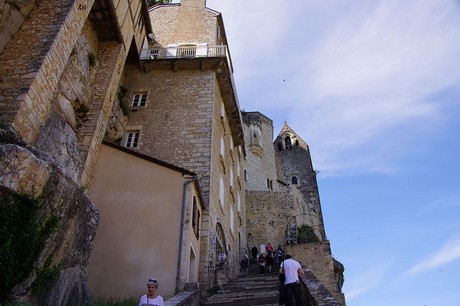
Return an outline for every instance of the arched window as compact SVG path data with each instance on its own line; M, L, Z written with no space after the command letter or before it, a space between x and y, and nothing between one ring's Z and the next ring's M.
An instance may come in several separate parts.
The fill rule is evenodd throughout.
M288 136L286 136L285 139L285 143L286 149L288 149L292 147L292 145L291 138Z
M298 178L295 176L294 175L291 179L292 186L293 185L298 185Z
M226 252L226 241L224 231L221 224L217 222L216 227L216 247L215 252L217 261L218 263L219 256L221 252Z

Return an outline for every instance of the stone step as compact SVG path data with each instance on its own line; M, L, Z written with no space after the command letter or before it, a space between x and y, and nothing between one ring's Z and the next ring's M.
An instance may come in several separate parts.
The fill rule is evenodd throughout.
M248 277L239 277L232 280L218 289L216 293L208 297L201 305L237 306L265 306L278 305L278 292L279 284L278 273L276 272L261 274L260 273L257 267L250 270Z

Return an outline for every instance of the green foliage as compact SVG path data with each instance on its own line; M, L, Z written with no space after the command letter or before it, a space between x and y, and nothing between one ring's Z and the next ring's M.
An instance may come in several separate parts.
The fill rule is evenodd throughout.
M52 266L52 256L49 256L42 267L36 269L37 279L34 285L34 292L37 294L41 294L46 293L52 284L58 277L61 270L59 266Z
M97 59L95 54L91 52L89 53L88 54L88 62L91 67L95 66L96 64Z
M120 86L118 91L117 93L117 97L119 101L119 105L122 111L125 116L128 116L130 111L127 103L126 98L128 91L128 90L126 87L122 86Z
M76 116L77 122L77 128L80 128L83 124L85 122L89 120L88 117L89 108L83 103L81 102L77 99L78 100L72 101L72 105Z
M147 4L148 6L152 6L156 4L167 4L171 3L171 0L147 0Z
M0 304L9 301L9 294L13 287L25 279L33 270L36 262L49 236L57 229L58 221L55 216L47 216L40 213L41 209L44 205L44 197L36 197L25 194L8 194L0 193L0 274L2 278L0 285Z
M298 228L297 240L299 244L300 243L319 242L319 239L315 233L313 228L308 225L302 225L302 226Z

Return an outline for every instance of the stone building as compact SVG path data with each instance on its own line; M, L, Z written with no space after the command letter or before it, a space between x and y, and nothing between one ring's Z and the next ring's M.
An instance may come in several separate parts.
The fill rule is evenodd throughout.
M233 73L221 14L205 7L205 0L183 0L181 4L161 5L154 6L149 10L152 32L140 55L140 63L135 61L126 63L121 79L120 86L126 93L125 97L129 110L128 120L117 129L123 133L117 135L113 130L115 126L110 125L106 138L130 150L191 172L199 185L198 191L202 206L200 218L199 248L193 246L193 239L187 239L184 233L181 243L178 236L167 246L161 247L162 256L153 256L148 269L153 273L159 273L163 280L162 293L169 298L176 291L198 284L203 291L236 276L239 270L239 262L246 249L245 206L243 173L244 151L242 146L244 142L242 121L233 80ZM114 248L108 248L106 242L114 238L115 232L107 231L98 232L89 270L90 285L96 296L109 296L103 272L119 262L107 259ZM101 228L116 228L123 218L122 214L104 221L104 213L114 209L122 211L126 204L109 203L112 197L100 195L107 194L108 176L102 182L99 169L89 193L95 199L101 215ZM113 278L111 289L126 297L138 294L138 288L126 288L127 277L136 278L123 267ZM178 256L184 264L177 279L175 273L167 273L167 267L161 259L177 254L177 243L183 244L184 254ZM158 215L159 228L167 229L174 222L170 217ZM145 261L126 261L135 272L146 267ZM218 269L218 256L222 251L226 252L227 261L224 267ZM180 206L176 200L156 207ZM166 243L160 230L157 240L160 246ZM141 251L145 248L141 238L136 248ZM179 187L175 192L180 195L184 192ZM154 197L154 190L144 190ZM185 224L192 224L191 220L185 218ZM170 271L176 269L171 261ZM103 247L99 248L97 243L102 243ZM196 269L191 266L199 263ZM113 172L113 168L104 172ZM160 214L161 209L154 212Z
M332 257L330 246L326 236L316 177L316 172L313 167L308 144L285 123L283 127L274 141L272 120L259 112L243 112L243 116L245 136L246 157L244 174L246 190L246 206L248 245L259 247L259 251L263 253L267 242L275 246L280 245L302 262L312 271L312 275L320 280L342 305L346 304L341 290L343 283L343 266Z
M308 225L320 241L309 246L312 270L329 287L341 281L331 257L323 256L329 247L325 234L315 176L306 144L287 125L273 145L273 127L270 119L257 112L241 114L233 78L233 69L221 14L206 7L206 0L182 0L180 4L160 5L148 8L142 0L82 0L14 1L0 0L0 196L22 192L46 198L41 213L59 217L59 227L49 238L34 260L36 269L59 268L58 274L46 292L39 297L31 290L39 280L35 268L27 272L11 289L12 299L40 305L60 305L91 302L92 296L137 297L145 290L145 279L152 276L160 278L161 290L166 298L181 290L199 288L203 291L237 276L239 259L254 244L296 242L299 226ZM218 255L226 252L226 263L218 265ZM111 292L104 291L109 273ZM260 218L269 211L271 218Z
M245 135L246 157L244 174L246 190L248 242L251 245L265 244L269 242L273 245L282 245L286 243L297 242L297 228L303 225L309 226L320 241L326 239L316 179L316 173L313 168L308 146L286 123L274 141L272 120L258 112L243 112Z
M36 258L32 258L35 269L21 270L22 277L12 286L9 298L45 305L63 305L71 303L84 303L92 298L87 286L87 266L99 218L98 211L84 191L90 184L113 107L125 63L133 58L138 58L148 33L152 33L145 1L60 0L38 1L2 1L0 3L0 64L1 180L2 198L7 194L23 193L44 198L41 213L57 217L59 221L57 229L37 252ZM59 269L58 274L49 289L38 298L31 289L39 282L36 271L41 269Z

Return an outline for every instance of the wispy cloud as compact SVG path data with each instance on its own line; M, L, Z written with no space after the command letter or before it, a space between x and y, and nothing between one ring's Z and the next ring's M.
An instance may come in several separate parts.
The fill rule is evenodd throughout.
M460 82L460 63L457 58L460 53L460 11L454 2L432 0L419 3L404 1L375 1L348 11L346 17L339 17L335 28L315 44L314 51L304 62L306 69L299 71L298 77L305 80L299 89L303 96L308 98L301 103L293 103L292 121L305 130L299 132L318 146L318 165L323 169L323 173L334 173L346 171L389 172L395 169L384 166L393 164L392 160L402 157L410 149L403 140L418 135L436 125L442 116L444 101L432 100L431 96ZM298 118L298 114L305 114L303 123ZM344 164L343 156L347 156L348 161ZM393 148L390 152L384 148Z
M392 265L392 262L388 262L369 268L370 269L365 269L365 273L358 276L355 276L351 282L347 287L345 294L348 302L358 297L363 295L367 292L377 287L385 278Z
M456 260L460 258L460 233L457 233L456 237L445 243L445 245L438 250L433 254L426 259L416 264L408 270L407 274L415 274L429 271L440 267L448 263Z
M383 172L395 171L396 167L392 161L402 157L410 147L404 145L406 139L418 135L436 125L442 116L444 104L454 102L446 100L433 100L433 96L460 83L460 7L456 0L430 0L419 2L399 0L349 1L334 1L330 3L315 3L302 0L293 0L286 4L256 0L235 0L229 1L209 0L207 5L223 12L235 70L236 81L242 107L251 110L269 111L276 116L272 120L281 122L286 121L315 148L317 164L324 174L350 171Z

